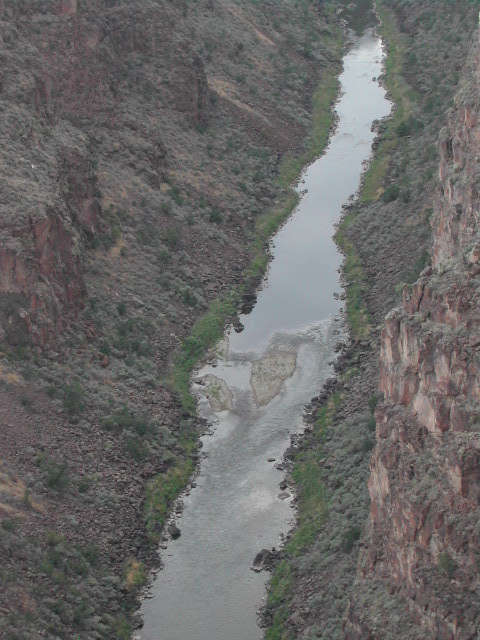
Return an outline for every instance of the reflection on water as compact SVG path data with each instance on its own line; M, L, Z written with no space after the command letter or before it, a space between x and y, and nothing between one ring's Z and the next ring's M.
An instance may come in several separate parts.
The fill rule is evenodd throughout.
M348 4L342 11L342 15L346 20L349 27L357 36L361 36L367 28L374 28L377 23L376 17L373 8L372 0L357 0Z
M241 333L231 333L215 366L208 365L195 377L194 390L198 397L199 412L215 424L215 435L203 438L205 455L195 489L184 499L185 509L178 523L183 535L170 543L162 555L165 565L152 586L152 599L146 600L143 607L145 625L139 637L150 640L258 640L263 636L255 615L264 595L267 575L249 570L257 551L277 545L292 523L291 495L278 487L284 476L274 466L281 460L291 432L301 428L302 409L330 373L335 344L341 335L341 302L333 294L340 291L338 268L342 260L331 238L343 203L357 190L364 160L368 158L373 138L371 123L387 114L390 108L382 89L372 80L380 75L382 52L379 40L365 24L361 8L352 14L362 35L352 35L352 49L345 55L341 98L337 106L339 123L326 154L307 169L299 188L307 190L293 216L274 238L273 260L267 281L251 314L240 318L246 329Z

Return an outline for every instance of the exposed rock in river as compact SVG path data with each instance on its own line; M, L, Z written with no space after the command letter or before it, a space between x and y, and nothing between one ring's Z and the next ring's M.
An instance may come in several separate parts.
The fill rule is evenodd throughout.
M218 412L231 409L232 405L233 396L225 381L211 374L207 374L203 379L206 386L204 390L204 394L208 399L211 408L214 412Z
M273 398L279 394L285 382L293 375L296 365L296 352L278 352L271 355L265 354L258 360L254 362L251 375L251 385L257 406L262 406L268 404Z

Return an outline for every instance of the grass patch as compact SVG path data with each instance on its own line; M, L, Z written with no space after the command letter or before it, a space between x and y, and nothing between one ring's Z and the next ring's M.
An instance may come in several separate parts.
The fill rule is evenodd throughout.
M147 578L147 574L143 563L131 557L125 564L123 574L125 585L130 590L134 590L142 588L146 584Z
M315 443L308 450L298 454L292 474L294 479L298 498L298 509L297 514L299 525L289 542L284 548L289 558L298 556L314 541L324 522L327 514L327 501L325 487L323 480L323 470L320 461L323 456L323 445L327 428L332 425L333 418L341 401L341 394L334 394L317 412L314 428Z
M303 168L322 154L328 143L333 120L332 115L332 107L338 94L339 85L338 75L339 67L332 67L325 70L318 87L313 97L313 125L308 147L305 153L298 157L288 157L283 161L279 172L278 183L285 188L289 188L298 178Z
M356 542L360 539L361 533L361 529L358 527L352 527L345 531L342 537L341 549L346 553L350 553L354 546Z
M65 385L64 388L63 405L66 412L71 416L77 415L83 411L84 407L84 392L83 388L79 382L73 382L75 383Z
M443 552L438 555L438 564L437 564L440 574L450 579L451 579L457 567L456 563L449 554Z
M288 608L284 603L290 591L292 583L292 572L290 564L284 560L277 567L269 583L268 606L272 607L275 611L272 624L267 630L265 636L266 640L292 640L293 636L290 631L284 630L284 624L289 616L289 612Z
M388 53L385 61L386 85L395 104L395 112L387 121L386 128L375 156L365 174L360 199L362 203L368 203L381 198L385 202L394 201L400 194L397 185L392 185L385 190L382 186L390 164L391 154L402 137L416 130L414 125L417 121L413 115L417 96L402 75L409 48L409 38L398 30L393 12L386 4L384 0L377 0L376 5L381 21L380 31L383 37L388 43ZM347 316L353 335L358 338L367 336L370 332L370 319L365 301L366 280L360 257L353 244L347 237L346 231L356 217L356 211L354 210L343 218L335 235L335 241L345 257L342 269L346 284L347 301L346 306Z
M346 305L347 316L352 332L356 337L360 337L368 335L370 331L370 319L364 298L365 286L366 288L364 273L360 258L353 244L346 236L345 232L356 214L352 212L343 218L335 235L334 238L337 245L345 257L342 269L343 274L346 284L346 292L347 296Z
M397 146L400 138L409 132L409 125L414 121L413 114L417 98L415 93L403 76L403 68L406 63L410 44L410 40L407 35L399 32L393 11L387 6L385 0L376 0L376 6L381 22L379 30L383 38L388 44L388 50L385 62L385 82L389 93L395 105L395 112L387 121L386 128L376 154L367 171L364 178L364 185L361 196L362 202L367 203L378 199L383 193L382 185L390 164L391 153Z
M324 455L323 446L327 429L332 425L334 417L342 400L341 395L337 393L330 397L326 404L317 411L314 427L314 441L308 449L297 454L293 471L298 499L297 507L298 527L285 547L286 559L281 562L275 570L269 584L267 607L274 612L273 621L266 633L267 640L290 640L294 637L284 624L289 616L289 608L288 604L293 580L292 569L294 559L303 554L306 548L315 541L326 519L328 510L326 490L324 482L321 461Z
M170 386L176 391L185 410L193 413L195 409L195 400L190 393L190 377L193 370L205 353L216 344L223 335L226 322L235 315L241 294L240 286L237 291L232 291L230 295L213 303L206 315L199 319L195 324L190 335L183 341L181 351L167 379Z
M113 621L112 626L112 631L114 636L116 640L130 640L132 632L131 626L123 615L118 617Z
M164 474L156 476L148 485L146 498L144 508L144 515L146 523L147 535L152 542L158 542L161 529L165 522L170 508L174 501L185 487L194 470L194 466L192 460L186 460L185 462L179 463L170 469Z

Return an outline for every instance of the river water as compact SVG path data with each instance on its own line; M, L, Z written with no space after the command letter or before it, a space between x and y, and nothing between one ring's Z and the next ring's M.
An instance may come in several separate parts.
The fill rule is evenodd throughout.
M277 469L292 432L301 430L303 406L313 397L330 374L335 345L342 336L342 303L336 293L341 293L339 270L342 259L331 237L343 205L358 188L362 171L371 151L373 121L388 115L391 106L376 79L381 73L383 53L381 43L372 28L371 2L359 0L349 19L351 45L344 58L340 97L336 107L339 122L326 153L305 170L298 188L304 192L298 208L272 240L273 260L253 312L240 318L245 329L240 333L230 331L218 349L218 359L198 372L193 383L199 413L213 423L212 434L202 438L205 455L193 490L183 499L184 511L177 521L182 537L170 541L162 554L164 566L151 587L151 597L143 603L144 628L136 636L144 640L260 640L263 631L257 626L257 612L265 595L266 573L254 573L250 567L258 550L278 547L293 522L290 491L278 488L285 475Z

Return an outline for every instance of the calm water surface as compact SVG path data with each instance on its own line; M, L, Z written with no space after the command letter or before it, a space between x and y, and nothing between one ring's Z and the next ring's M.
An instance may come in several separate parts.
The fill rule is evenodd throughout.
M341 291L338 272L342 259L331 237L343 203L357 190L364 163L369 157L373 139L372 122L387 115L391 106L375 79L381 74L382 48L366 16L369 3L361 2L351 35L352 45L344 59L340 99L336 107L340 123L325 155L306 169L299 190L305 190L298 209L273 239L273 258L266 283L251 314L241 317L245 331L228 335L217 363L200 370L193 386L198 398L199 413L214 423L214 434L203 438L205 455L196 486L184 500L185 510L177 522L183 534L161 553L165 566L153 582L151 596L143 605L144 627L136 636L145 640L260 640L263 631L257 626L257 612L265 593L266 574L249 569L258 550L279 545L281 534L287 533L292 523L291 495L278 489L284 474L275 468L289 442L289 434L301 429L303 406L314 396L331 372L330 364L341 329L341 303L333 294Z

